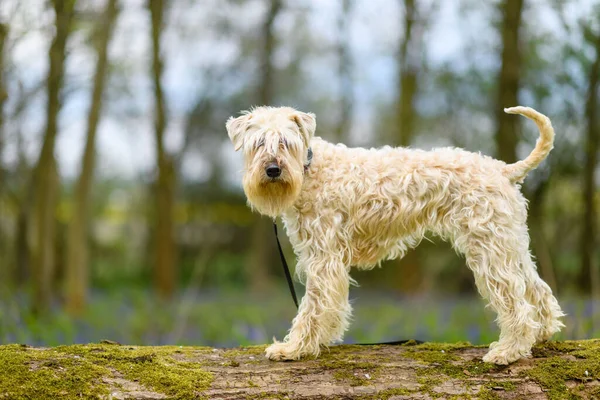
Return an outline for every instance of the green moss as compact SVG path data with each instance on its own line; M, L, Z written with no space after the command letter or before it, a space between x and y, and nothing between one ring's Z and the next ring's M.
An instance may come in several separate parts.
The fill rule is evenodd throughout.
M262 345L258 346L253 346L243 347L231 349L226 350L223 354L224 357L231 358L248 356L259 357L264 357L264 353L266 349L266 345Z
M249 364L257 364L261 363L264 359L266 346L262 345L260 346L253 346L243 347L225 350L221 355L221 356L230 360L230 366L236 367L240 365L240 363Z
M425 363L436 364L445 364L451 361L456 361L460 359L459 357L443 350L442 351L436 350L414 350L408 351L404 355L407 357L425 362Z
M210 387L213 376L202 367L213 361L193 362L198 353L213 353L212 348L148 347L136 347L107 343L38 349L17 345L0 346L0 394L6 398L58 398L69 399L106 397L116 383L105 382L103 378L116 377L139 383L145 389L164 394L172 398L198 398ZM528 377L539 384L550 399L572 399L583 393L591 398L600 397L600 389L590 387L589 382L600 378L600 340L578 342L550 342L535 347L534 354L537 359L534 366L521 372L521 377ZM501 371L507 367L500 367L477 360L466 361L460 357L458 351L469 345L464 343L452 344L429 343L402 347L402 355L419 361L424 365L417 369L417 379L421 386L417 392L402 388L385 390L377 394L377 398L387 399L395 395L409 395L415 392L427 393L431 397L440 397L434 389L445 377L460 379ZM376 363L365 357L363 346L337 346L323 352L320 358L308 363L331 372L334 378L351 386L370 385L384 367L379 357ZM219 362L234 368L244 362L261 362L265 346L243 348L217 352L222 357ZM515 390L515 383L490 381L472 398L497 399L502 393L493 389L500 386L505 391ZM271 394L265 393L248 398L285 398L283 393ZM567 388L567 381L576 382L572 390ZM457 398L470 398L467 393Z
M402 346L414 346L419 344L416 340L412 339L409 340L402 344Z
M403 388L396 388L392 389L387 389L377 392L376 396L375 398L379 399L386 400L394 396L409 396L415 393L416 392ZM374 398L373 396L369 396L369 398Z
M465 347L462 345L456 345L440 346L440 349L430 350L432 347L425 347L417 346L405 352L404 356L421 361L428 364L428 368L422 368L418 369L419 375L424 375L429 376L441 373L449 377L456 378L464 378L502 370L504 368L477 360L458 362L462 359L452 352Z
M504 391L508 392L516 389L516 385L512 382L502 381L503 382L491 381L486 383L477 394L477 398L481 400L497 400L501 399L501 398L497 391Z
M471 348L486 347L484 346L475 346L468 342L446 343L427 342L422 344L418 344L415 348L415 350L423 350L440 351L451 352L467 348Z
M545 358L559 355L572 354L579 358L587 358L596 354L600 351L600 340L590 340L586 341L552 341L536 345L532 350L532 354L534 358Z
M81 346L81 350L75 346L57 347L58 352L62 349L66 352L88 351L88 358L96 360L120 373L127 379L135 381L150 389L178 398L198 394L209 387L212 380L212 374L203 370L201 365L195 362L177 361L171 355L180 348L170 346L154 347L105 346L99 347ZM207 351L206 347L198 350Z
M540 362L533 368L524 373L533 379L543 387L547 392L549 399L558 399L579 398L573 395L566 385L567 380L575 380L579 381L588 380L590 376L598 376L600 365L599 361L578 362L556 356ZM588 376L584 373L588 370Z
M432 389L441 383L441 379L434 377L436 375L429 375L425 376L417 376L417 382L421 385L419 388L419 392L428 394L432 398L438 397L438 393L437 393Z
M477 397L480 400L499 400L501 399L499 395L492 390L486 387L484 387L478 392Z
M476 360L463 362L459 365L452 362L462 360L455 353L460 350L468 348L484 348L487 346L474 346L467 342L459 342L454 344L438 343L426 343L408 349L404 354L407 357L419 360L431 364L432 368L440 367L449 377L464 378L465 376L478 375L490 372L495 372L504 368Z
M320 367L326 370L333 370L333 377L337 380L347 382L352 386L362 386L371 384L371 380L375 378L379 372L381 366L375 363L356 361L349 359L342 359L338 360L323 360L319 362ZM368 374L371 379L367 378L366 374Z
M51 349L33 349L17 345L0 346L0 369L2 373L0 377L0 393L6 398L55 398L60 397L66 399L97 397L108 394L108 388L101 383L101 378L111 372L105 367L101 366L82 358L77 358L63 354Z
M600 378L600 340L583 342L568 341L562 342L549 342L537 347L534 352L534 356L541 357L541 353L549 358L537 362L533 368L526 370L521 374L531 378L541 385L546 391L549 399L574 399L579 397L566 386L566 381L586 382Z
M403 354L406 357L418 360L427 365L425 368L416 368L417 380L421 385L420 392L427 393L430 397L435 398L442 396L433 390L438 385L442 382L441 376L445 376L449 378L459 379L464 382L468 389L468 378L478 376L492 372L500 371L504 368L478 360L467 361L458 356L456 352L463 349L474 347L466 342L452 344L428 343L412 347L406 350ZM470 398L468 393L464 393L459 396L460 399ZM482 394L490 398L494 393L489 394L484 390Z
M110 344L61 346L48 349L37 349L27 348L16 345L0 346L0 368L3 372L0 382L0 392L8 398L66 398L96 397L108 394L110 385L102 380L103 377L120 377L139 383L148 390L153 390L177 398L196 396L209 387L212 381L212 374L202 370L201 364L177 360L171 355L180 350L176 347L132 347ZM207 351L199 347L196 351Z

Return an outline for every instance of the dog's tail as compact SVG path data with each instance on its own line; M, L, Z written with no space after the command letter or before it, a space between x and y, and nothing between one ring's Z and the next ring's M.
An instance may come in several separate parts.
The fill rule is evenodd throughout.
M537 141L535 147L528 157L523 160L505 166L503 173L512 183L522 182L528 173L535 168L546 158L553 147L554 138L555 134L549 118L533 109L528 107L516 106L518 107L505 108L504 111L510 114L520 114L534 121L537 125L540 132L540 136Z

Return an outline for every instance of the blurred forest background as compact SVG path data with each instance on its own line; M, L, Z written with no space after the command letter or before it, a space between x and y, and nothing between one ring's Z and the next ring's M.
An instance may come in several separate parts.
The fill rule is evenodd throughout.
M529 175L523 189L530 202L530 233L541 276L551 285L568 315L562 338L600 337L599 143L600 139L600 0L452 0L170 0L0 0L0 343L56 344L110 339L126 343L231 345L268 342L273 335L282 338L295 312L283 276L269 220L249 212L241 187L242 156L233 152L224 127L226 118L254 105L288 105L317 114L317 136L354 146L398 145L419 147L458 146L512 162L529 154L539 133L532 122L502 113L503 106L531 105L551 118L557 132L555 149L541 167ZM447 243L426 242L401 261L387 262L382 269L352 274L362 285L352 290L356 315L347 342L416 338L425 340L489 342L497 335L492 316L476 293L471 273ZM291 265L295 259L286 241L285 250Z

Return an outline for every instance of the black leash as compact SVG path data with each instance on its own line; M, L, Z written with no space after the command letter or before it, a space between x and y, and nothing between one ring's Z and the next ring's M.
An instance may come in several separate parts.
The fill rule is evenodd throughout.
M277 224L274 221L273 226L278 248L282 264L288 285L293 300L297 309L299 306L297 297L287 262L283 253L281 245L278 236ZM400 345L405 344L410 342L416 344L420 344L424 342L417 340L398 340L396 341L373 343L360 343L357 345Z
M289 268L284 255L282 249L278 236L277 225L274 221L273 226L278 248L284 271L290 292L294 302L297 309L299 306L292 278L290 273Z

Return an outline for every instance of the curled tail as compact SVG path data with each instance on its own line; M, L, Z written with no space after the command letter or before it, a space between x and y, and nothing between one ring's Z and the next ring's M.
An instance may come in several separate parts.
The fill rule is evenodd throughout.
M540 136L537 141L535 147L528 157L523 160L505 166L503 173L512 183L521 182L531 170L535 168L546 158L553 147L553 143L555 134L549 118L533 109L528 107L516 106L518 107L505 108L504 111L510 114L520 114L534 121L537 125L540 132Z

